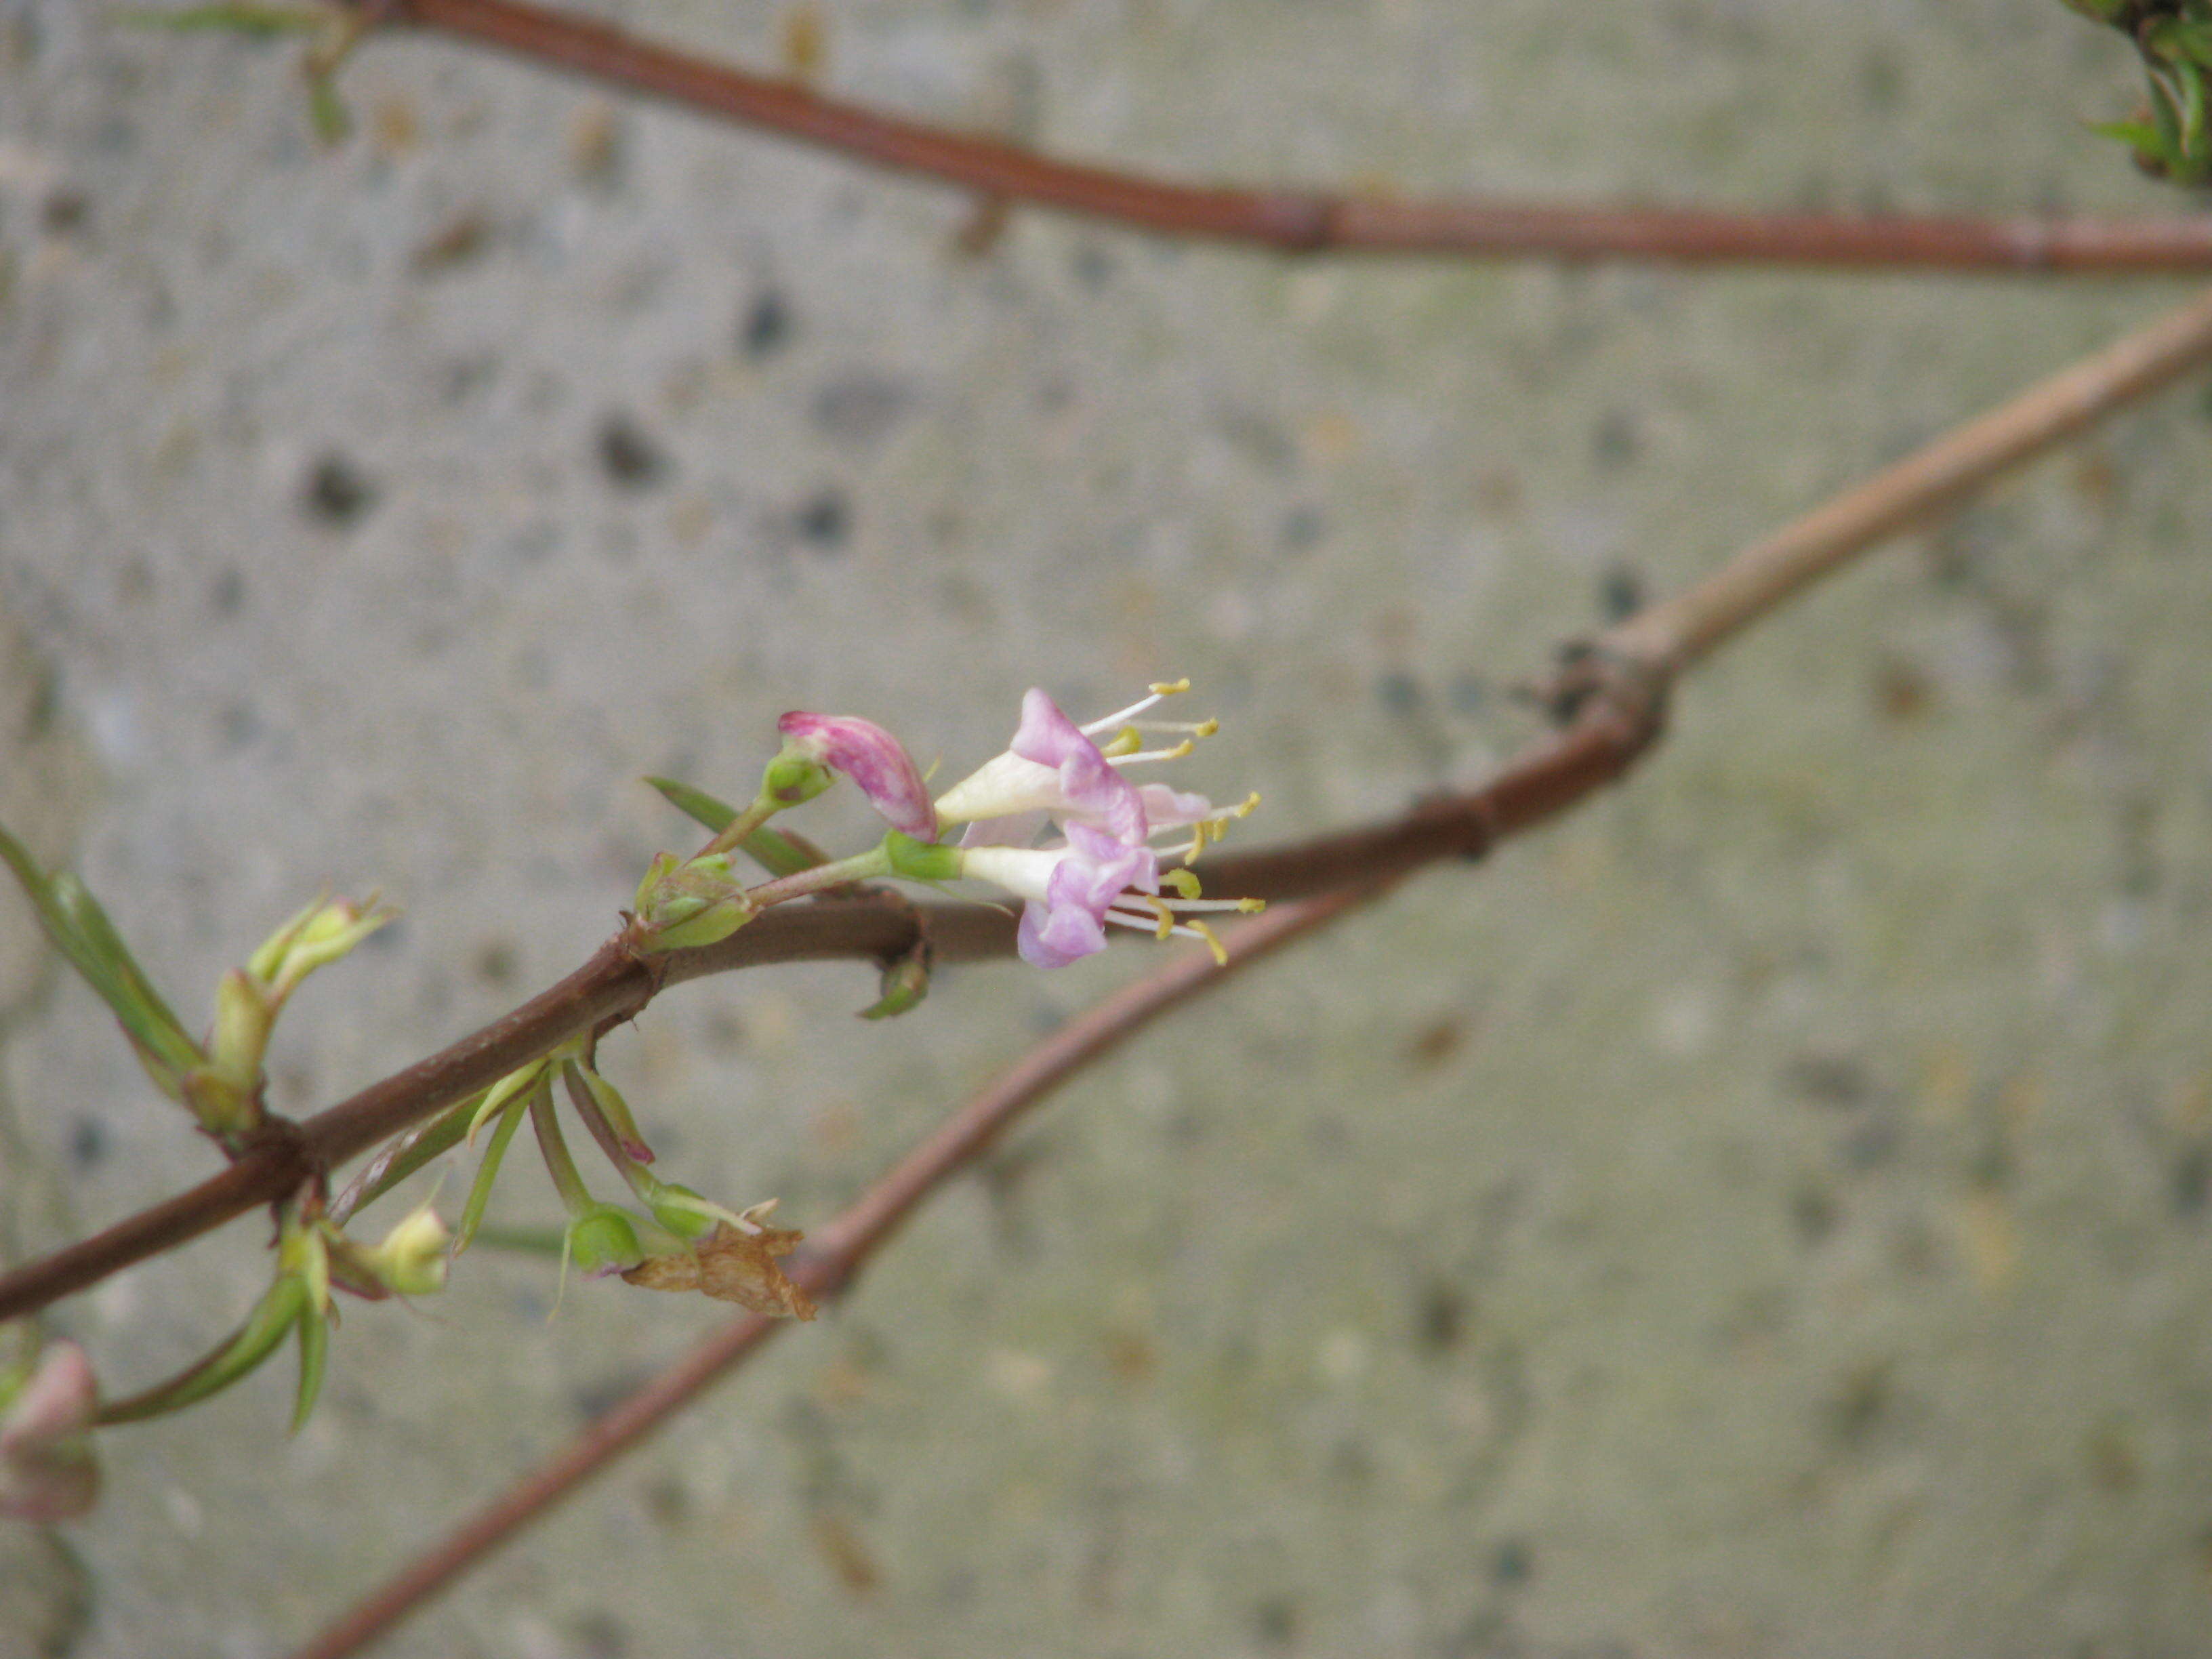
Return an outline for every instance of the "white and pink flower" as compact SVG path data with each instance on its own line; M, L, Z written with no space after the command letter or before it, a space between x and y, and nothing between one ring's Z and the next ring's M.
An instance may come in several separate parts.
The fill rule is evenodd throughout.
M969 824L962 842L961 874L991 882L1025 902L1017 941L1022 957L1039 966L1059 967L1105 948L1108 923L1144 929L1164 938L1176 933L1203 939L1220 958L1224 947L1195 912L1259 909L1257 900L1203 900L1197 878L1184 868L1161 873L1156 838L1188 830L1186 865L1224 833L1228 819L1249 813L1258 798L1223 812L1204 797L1159 784L1132 785L1121 774L1130 765L1179 759L1218 729L1218 722L1168 723L1138 720L1163 699L1188 688L1187 682L1153 686L1146 699L1105 718L1079 727L1041 689L1025 694L1021 721L1009 749L938 799L939 820ZM1040 848L1027 846L1048 820L1061 828L1065 840ZM1145 749L1145 732L1176 733L1180 739L1165 748Z

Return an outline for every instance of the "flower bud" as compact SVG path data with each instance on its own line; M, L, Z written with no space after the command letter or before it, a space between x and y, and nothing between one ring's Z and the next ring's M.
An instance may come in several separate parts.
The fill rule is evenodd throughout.
M443 1288L446 1281L451 1235L428 1201L398 1221L376 1248L362 1254L379 1281L394 1293L404 1296L431 1294Z
M89 1511L97 1497L100 1474L87 1437L97 1412L97 1388L88 1358L78 1345L63 1340L49 1346L33 1369L9 1381L0 1380L0 1514L41 1523L73 1518Z
M645 1261L647 1254L640 1241L634 1218L624 1210L612 1204L597 1203L580 1212L569 1224L566 1236L566 1255L587 1277L601 1278L628 1271Z
M826 788L831 771L851 778L877 810L895 828L925 841L935 838L938 816L920 772L896 738L881 726L860 718L792 711L778 721L787 745L764 776L763 790L783 805L794 805ZM780 780L787 775L791 787L805 792L787 795L779 787Z
M728 854L714 854L682 862L668 853L655 857L637 891L635 908L647 949L669 950L717 943L750 920L755 911Z

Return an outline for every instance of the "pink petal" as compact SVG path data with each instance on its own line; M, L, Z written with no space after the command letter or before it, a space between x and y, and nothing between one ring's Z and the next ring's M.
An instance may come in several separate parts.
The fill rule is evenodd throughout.
M1031 688L1024 696L1022 720L1009 750L1018 757L1057 769L1068 812L1101 825L1117 840L1132 846L1144 842L1148 832L1143 805L1136 791L1106 759L1098 749L1041 689Z
M1217 815L1211 801L1202 795L1176 791L1168 786L1156 783L1141 786L1138 791L1149 830L1185 826L1213 817Z
M97 1405L97 1385L85 1351L74 1342L58 1341L47 1347L32 1376L0 1417L0 1455L36 1448L84 1431L91 1426Z
M850 778L892 826L921 841L934 841L938 828L935 809L917 768L895 737L879 726L856 717L830 716L794 710L779 719L778 731L822 764Z

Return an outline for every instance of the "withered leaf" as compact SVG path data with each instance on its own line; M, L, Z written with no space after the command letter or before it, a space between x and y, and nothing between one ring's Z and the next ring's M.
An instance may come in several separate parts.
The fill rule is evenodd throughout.
M696 1243L691 1253L649 1258L621 1275L628 1283L648 1289L678 1292L696 1291L770 1316L811 1320L817 1312L812 1299L785 1274L775 1259L790 1255L805 1237L801 1231L768 1228L751 1235L722 1222L710 1237Z

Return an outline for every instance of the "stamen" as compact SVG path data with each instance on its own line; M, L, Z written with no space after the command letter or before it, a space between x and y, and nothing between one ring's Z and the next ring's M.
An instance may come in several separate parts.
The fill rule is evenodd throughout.
M1230 958L1225 945L1204 922L1194 921L1188 924L1189 930L1205 940L1211 951L1217 966L1226 968Z
M1111 740L1098 745L1101 754L1110 759L1118 757L1133 755L1141 750L1143 741L1137 726L1132 725L1124 726Z
M1152 684L1147 688L1151 695L1127 708L1081 726L1079 729L1087 736L1125 724L1135 716L1151 708L1165 697L1188 692L1192 682L1187 678L1177 682Z
M1247 897L1234 899L1152 899L1153 905L1180 914L1197 912L1231 911L1254 914L1265 908L1265 900Z
M1185 900L1195 900L1201 896L1202 890L1200 878L1188 868L1176 868L1161 872L1160 878L1164 884L1172 888Z
M1195 722L1179 722L1133 720L1124 723L1123 732L1186 732L1200 738L1209 738L1218 733L1219 723L1218 717Z
M1176 919L1167 902L1154 896L1146 902L1156 914L1158 920L1156 938L1164 943L1171 934L1176 925Z
M1111 764L1121 766L1144 762L1171 761L1184 757L1194 750L1195 742L1187 738L1183 742L1170 749L1142 751L1125 754L1116 754L1103 750Z

